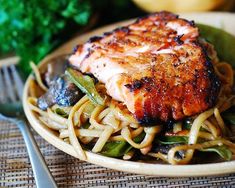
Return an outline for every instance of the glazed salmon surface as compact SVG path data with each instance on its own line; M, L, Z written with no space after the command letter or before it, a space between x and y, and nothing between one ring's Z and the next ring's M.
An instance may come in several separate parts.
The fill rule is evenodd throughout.
M100 82L104 83L108 94L113 98L124 103L128 109L136 118L141 123L147 125L163 122L170 120L179 120L199 113L211 107L215 104L220 88L220 82L214 72L212 64L205 49L199 39L199 33L198 29L193 22L178 18L178 16L168 12L159 12L143 18L139 18L136 22L125 27L118 28L111 32L105 33L99 37L93 37L86 43L78 46L75 52L69 59L71 65L75 67L84 73L92 73Z

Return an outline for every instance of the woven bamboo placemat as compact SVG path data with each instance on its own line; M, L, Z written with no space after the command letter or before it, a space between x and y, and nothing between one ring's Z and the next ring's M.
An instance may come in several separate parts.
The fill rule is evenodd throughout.
M80 161L62 152L42 139L37 133L33 133L37 142L57 183L59 187L100 187L104 188L108 187L112 188L125 187L141 188L148 187L191 187L235 187L235 174L230 174L221 176L207 177L175 178L158 177L138 175L116 171L95 165L85 162ZM18 129L15 125L6 122L0 121L0 187L23 187L27 188L35 187L35 183L30 163L23 139Z

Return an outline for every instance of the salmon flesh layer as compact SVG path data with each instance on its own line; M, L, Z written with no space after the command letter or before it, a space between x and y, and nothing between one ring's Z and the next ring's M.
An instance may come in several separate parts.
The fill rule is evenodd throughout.
M100 82L104 83L108 94L113 98L124 103L128 109L136 118L141 123L147 125L154 124L158 122L166 122L169 120L179 120L199 113L211 107L215 104L220 88L220 82L214 71L212 63L208 56L205 45L199 39L199 32L193 21L189 21L180 18L176 15L168 12L159 12L139 19L130 25L116 29L110 32L105 33L101 36L92 37L89 41L82 45L78 45L74 53L69 60L71 65L84 73L92 73Z

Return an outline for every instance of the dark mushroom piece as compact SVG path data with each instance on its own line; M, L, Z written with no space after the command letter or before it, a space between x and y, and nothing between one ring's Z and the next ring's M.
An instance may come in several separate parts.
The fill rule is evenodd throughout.
M80 98L81 97L81 93L77 86L69 81L65 75L53 79L55 80L53 81L51 81L50 86L47 92L42 96L38 99L37 103L39 108L43 110L45 110L55 104L57 104L60 106L71 106L75 104Z
M174 147L177 146L181 145L179 144L173 144L167 145L158 143L154 143L152 148L151 151L152 152L158 153L159 152L164 154L168 154L169 150ZM183 159L185 155L185 151L178 151L180 152L176 152L175 157L179 159Z
M81 93L77 86L71 82L69 80L66 75L64 75L67 65L67 55L64 55L51 59L47 66L47 71L41 75L44 82L49 88L47 92L38 99L37 103L39 108L43 110L45 110L55 104L57 104L60 106L71 106L75 104L80 98L81 97Z

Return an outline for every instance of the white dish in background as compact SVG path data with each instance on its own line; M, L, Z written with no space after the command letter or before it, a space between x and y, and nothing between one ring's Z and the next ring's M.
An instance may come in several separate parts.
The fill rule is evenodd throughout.
M185 176L202 176L222 174L230 173L235 172L235 160L226 162L215 163L205 164L183 165L157 164L153 164L138 162L126 161L119 159L112 158L89 152L86 152L87 158L87 162L93 163L102 166L109 168L128 172L148 175L165 176L174 177ZM29 80L32 79L32 74L27 80L25 85L23 97L23 102L25 113L28 119L32 126L38 134L42 136L45 140L64 152L75 157L77 157L76 153L71 145L66 143L59 138L53 131L46 127L37 119L37 115L32 112L27 105L27 101L29 84ZM221 28L234 35L235 35L235 14L229 13L213 13L186 13L180 14L179 13L180 17L195 21L197 23L202 23ZM101 35L104 31L109 31L117 27L130 23L131 21L127 21L121 22L103 27L77 37L66 43L42 60L40 66L44 65L50 59L57 56L64 54L68 54L72 52L73 47L80 43L84 43L86 41L92 36L97 35Z

